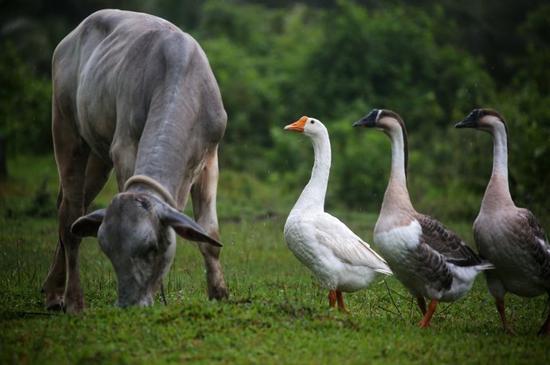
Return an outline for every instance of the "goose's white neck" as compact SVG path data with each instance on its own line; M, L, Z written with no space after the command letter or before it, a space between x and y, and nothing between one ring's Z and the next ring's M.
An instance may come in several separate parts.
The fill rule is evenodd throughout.
M311 136L312 143L314 151L314 163L310 179L293 208L293 211L304 210L309 210L324 211L324 205L331 164L331 148L328 133L325 129L324 133L315 134Z
M507 138L506 129L503 123L499 121L495 119L491 124L491 133L493 136L493 165L492 174L483 199L482 206L498 206L513 204L509 188L508 175L508 159Z
M391 172L389 182L385 194L381 210L381 214L390 214L397 210L406 210L414 211L410 199L407 187L406 170L405 138L401 127L393 127L386 131L391 140L392 155Z

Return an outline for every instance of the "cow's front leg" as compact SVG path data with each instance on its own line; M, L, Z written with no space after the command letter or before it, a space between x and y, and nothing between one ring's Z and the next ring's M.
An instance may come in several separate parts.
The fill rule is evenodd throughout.
M45 306L47 310L59 311L63 309L63 298L65 290L66 278L66 270L65 251L64 246L60 238L59 238L52 263L46 278L43 283L42 288L42 292L45 297ZM62 190L60 186L57 203L57 210L59 210L62 199Z
M78 198L71 199L69 198L64 198L59 209L59 234L61 243L65 249L66 278L66 282L63 300L64 308L68 313L78 313L84 309L84 300L80 282L79 265L79 248L81 239L70 232L71 224L84 213L83 194Z
M61 190L58 215L59 223L59 245L65 250L66 279L63 302L66 311L71 313L80 312L84 307L83 295L80 283L79 266L79 248L81 240L70 232L71 224L84 213L84 198L86 167L89 154L89 150L82 140L67 130L55 123L59 121L54 119L53 133L56 159L60 178Z
M205 166L199 177L192 187L191 192L195 219L206 231L210 236L219 239L219 230L216 209L216 197L218 177L218 169L217 148L209 157ZM223 299L229 297L229 292L225 283L222 267L219 259L220 253L220 248L207 243L199 243L198 246L204 258L207 274L208 295L210 299Z

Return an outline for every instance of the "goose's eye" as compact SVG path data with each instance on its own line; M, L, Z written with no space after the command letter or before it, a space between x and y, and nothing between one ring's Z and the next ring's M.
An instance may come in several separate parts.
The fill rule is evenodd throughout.
M310 124L314 124L316 122L312 120L311 119Z

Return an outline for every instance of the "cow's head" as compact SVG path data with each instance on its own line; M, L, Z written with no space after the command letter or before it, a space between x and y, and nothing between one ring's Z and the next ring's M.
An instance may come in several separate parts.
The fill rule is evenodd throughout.
M159 288L163 277L169 270L175 254L175 233L188 240L207 242L214 245L222 246L217 240L208 236L204 229L187 216L174 209L159 199L149 194L143 193L120 193L115 197L107 208L95 211L76 220L71 227L71 232L79 237L92 236L97 236L102 250L111 261L116 273L118 284L118 305L123 307L132 305L147 306L153 304L153 295Z

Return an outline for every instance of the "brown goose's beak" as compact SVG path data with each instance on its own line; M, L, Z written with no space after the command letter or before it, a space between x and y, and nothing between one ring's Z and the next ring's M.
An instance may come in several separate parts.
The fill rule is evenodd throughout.
M302 116L301 118L293 123L288 125L284 127L284 130L289 131L293 131L301 133L305 132L304 131L305 125L308 119L308 117L306 116Z
M477 128L478 126L478 122L479 118L477 110L474 110L464 119L456 124L455 123L455 128Z
M364 117L353 124L353 127L357 127L361 126L363 127L372 128L376 126L376 122L377 122L380 111L378 109L374 109L370 112Z

